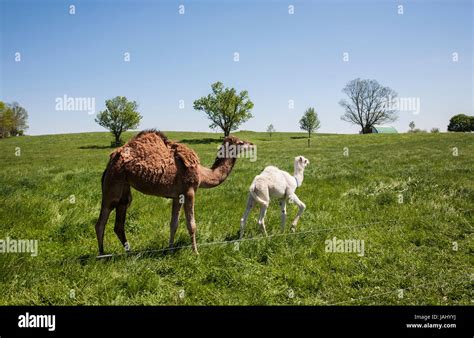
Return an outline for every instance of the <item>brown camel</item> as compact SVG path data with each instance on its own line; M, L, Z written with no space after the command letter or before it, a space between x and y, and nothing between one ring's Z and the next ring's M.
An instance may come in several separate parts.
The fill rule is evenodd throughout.
M176 231L178 226L180 209L184 203L187 227L192 240L192 247L194 252L198 254L196 242L196 227L194 215L194 207L195 195L198 188L213 188L222 183L229 175L236 161L237 156L242 150L246 150L252 147L252 143L242 141L233 136L226 137L215 161L211 168L203 167L196 153L185 145L169 140L164 134L155 130L148 130L141 132L123 146L116 149L110 156L109 162L102 176L102 201L100 215L95 227L98 243L99 255L103 255L103 241L105 226L111 211L116 208L116 216L114 230L126 251L131 250L126 238L124 227L126 212L132 200L130 186L145 194L160 196L173 199L169 246L172 251ZM224 151L232 147L234 151Z

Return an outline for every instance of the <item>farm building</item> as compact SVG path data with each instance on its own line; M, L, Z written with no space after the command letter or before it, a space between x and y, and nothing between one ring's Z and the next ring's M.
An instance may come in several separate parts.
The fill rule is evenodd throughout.
M372 133L398 133L397 131L394 127L390 126L373 126L372 129Z

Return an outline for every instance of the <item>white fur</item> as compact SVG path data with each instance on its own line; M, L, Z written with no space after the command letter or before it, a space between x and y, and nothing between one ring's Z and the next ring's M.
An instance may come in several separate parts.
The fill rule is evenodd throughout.
M278 198L280 201L281 215L281 228L285 228L286 218L286 200L297 205L299 209L296 217L292 223L292 229L294 232L298 221L306 207L304 203L299 200L295 193L296 188L302 185L303 179L304 168L309 164L308 160L302 156L296 156L294 164L294 176L273 166L267 166L262 173L255 177L249 189L249 193L247 207L241 220L240 229L240 237L242 239L245 226L249 213L256 203L260 204L260 214L258 222L264 234L267 235L264 219L271 198Z

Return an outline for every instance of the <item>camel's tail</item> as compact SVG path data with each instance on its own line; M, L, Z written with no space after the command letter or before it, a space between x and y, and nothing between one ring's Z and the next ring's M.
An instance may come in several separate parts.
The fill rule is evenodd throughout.
M105 177L107 170L107 168L106 168L103 173L101 179L101 188L103 189Z
M109 166L107 166L102 174L102 178L100 180L100 185L103 193L104 190L104 188L105 174L107 173L107 169L109 169Z
M109 161L102 175L101 180L101 187L103 192L105 179L106 174L109 169L118 159L120 155L120 151L119 149L115 149L110 155Z
M257 182L254 179L254 181L251 185L249 189L249 191L251 195L254 199L256 201L260 204L264 205L268 205L268 202L264 200L260 197L259 197L257 193L258 189L256 189Z

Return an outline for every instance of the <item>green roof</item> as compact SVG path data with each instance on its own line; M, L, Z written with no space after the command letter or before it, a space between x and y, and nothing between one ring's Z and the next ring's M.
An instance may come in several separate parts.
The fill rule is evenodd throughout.
M388 126L373 126L372 129L373 129L373 133L398 133L397 131L394 127Z

